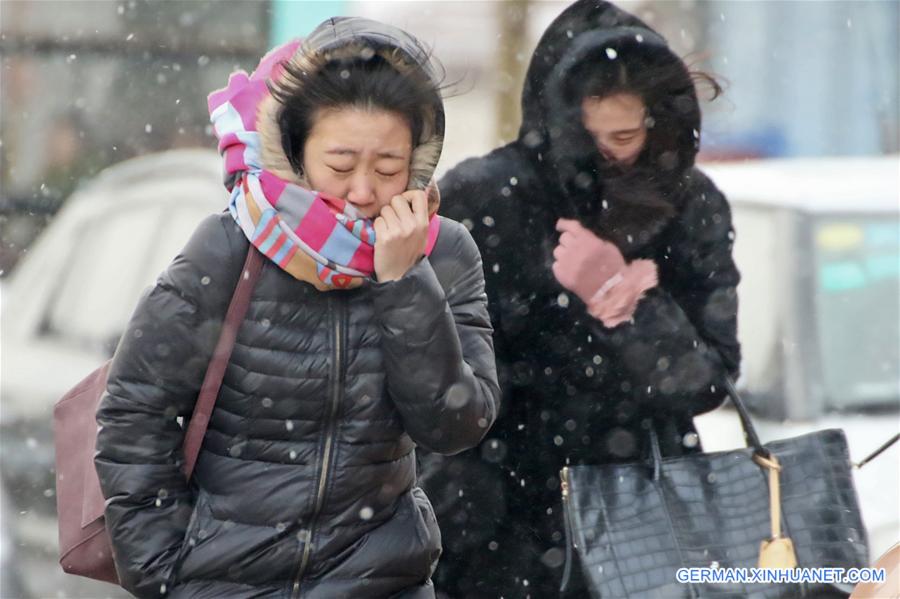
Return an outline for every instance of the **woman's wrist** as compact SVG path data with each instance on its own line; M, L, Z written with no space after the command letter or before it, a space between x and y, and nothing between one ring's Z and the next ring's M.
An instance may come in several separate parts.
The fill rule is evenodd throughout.
M634 261L627 265L607 281L587 302L588 312L591 316L599 320L607 327L612 328L632 319L640 300L644 294L658 284L658 273L656 264L651 260L644 259Z
M376 270L375 276L378 282L390 282L399 280L403 278L424 258L424 254L423 254L405 266L401 265L393 264L388 267L382 269L380 272Z

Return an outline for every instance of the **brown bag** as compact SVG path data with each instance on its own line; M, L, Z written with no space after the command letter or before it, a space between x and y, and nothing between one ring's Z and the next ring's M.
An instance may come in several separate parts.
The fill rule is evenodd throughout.
M105 504L94 462L97 433L96 413L101 399L106 390L111 359L89 375L57 402L54 409L54 428L57 480L56 488L58 515L60 562L65 572L117 584L119 580L114 565L110 538L105 527L104 512ZM251 246L242 273L232 297L218 341L206 373L185 437L183 448L186 478L190 479L234 344L238 329L246 313L251 295L262 266L263 256Z

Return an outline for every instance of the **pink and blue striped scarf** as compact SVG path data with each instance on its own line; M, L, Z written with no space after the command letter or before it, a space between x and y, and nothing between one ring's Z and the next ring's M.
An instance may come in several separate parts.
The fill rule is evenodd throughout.
M295 40L268 53L250 77L243 71L232 73L226 87L210 94L208 100L211 121L218 140L218 150L223 157L225 186L231 194L229 208L231 214L251 243L273 262L296 278L311 283L321 290L356 288L373 278L375 233L372 220L362 217L349 202L314 191L285 180L265 169L262 160L261 138L257 128L258 106L270 93L266 85L267 78L281 76L281 63L291 57L301 44ZM433 249L439 230L439 219L436 214L431 217L426 254Z

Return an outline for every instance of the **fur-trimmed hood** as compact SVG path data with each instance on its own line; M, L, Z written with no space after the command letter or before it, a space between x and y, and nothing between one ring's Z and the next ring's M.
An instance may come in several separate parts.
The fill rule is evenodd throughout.
M429 51L413 36L399 29L383 23L359 17L335 17L325 21L301 42L289 62L301 72L315 73L331 61L359 56L364 57L380 56L402 73L417 70L425 75L439 87L440 81L431 60ZM426 189L433 176L442 150L445 126L445 112L439 93L430 106L422 106L423 126L419 139L414 141L409 189ZM277 119L281 104L270 94L260 104L256 125L261 138L263 166L285 181L308 187L302 176L294 171L283 148L281 131Z

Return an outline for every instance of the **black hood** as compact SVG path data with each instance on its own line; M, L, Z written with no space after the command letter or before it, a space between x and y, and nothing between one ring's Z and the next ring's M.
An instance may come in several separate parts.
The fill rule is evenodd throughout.
M567 8L548 26L537 45L528 68L522 94L522 123L519 134L520 139L528 139L529 145L533 147L540 143L546 134L546 117L547 111L544 94L551 73L573 46L576 38L587 32L600 31L614 31L622 27L639 27L650 30L644 22L627 12L603 0L578 0Z
M693 167L699 145L700 111L692 79L684 63L670 49L664 39L638 18L602 0L579 0L564 11L547 29L535 50L526 78L522 99L523 119L518 139L538 162L547 182L561 194L553 209L561 216L577 218L606 238L615 241L624 249L635 249L661 231L677 210L680 183L685 173ZM581 98L576 91L585 69L614 68L623 57L669 72L667 88L672 90L647 108L653 124L648 131L648 142L636 165L624 171L604 161L581 121Z

